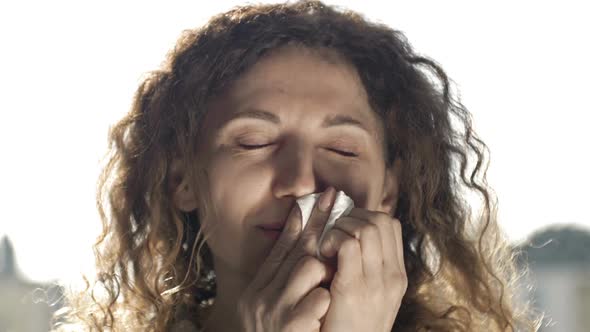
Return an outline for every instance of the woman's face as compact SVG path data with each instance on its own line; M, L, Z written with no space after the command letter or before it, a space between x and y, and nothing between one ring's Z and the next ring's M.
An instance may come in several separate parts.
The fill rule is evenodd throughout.
M257 226L285 221L297 198L306 194L323 191L329 186L342 190L354 200L356 207L394 214L398 190L399 163L395 163L395 169L386 170L382 148L383 126L369 106L366 93L355 69L332 55L329 61L325 57L300 48L282 48L264 58L240 77L226 94L210 103L201 134L198 158L205 163L215 220L202 220L204 232L210 232L207 242L213 253L216 271L223 264L222 268L253 277L275 241L263 234ZM182 182L175 194L176 206L185 211L191 211L199 207L182 188ZM248 148L241 145L262 146L255 148Z

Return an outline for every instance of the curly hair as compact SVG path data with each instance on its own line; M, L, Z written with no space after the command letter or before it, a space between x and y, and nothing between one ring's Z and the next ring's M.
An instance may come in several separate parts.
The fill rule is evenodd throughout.
M108 160L99 179L96 198L103 229L95 244L97 274L92 284L86 279L86 289L67 292L68 305L53 318L54 329L62 331L74 325L76 330L143 331L167 331L176 322L189 317L200 328L216 293L212 256L199 222L207 215L207 186L199 181L201 161L196 153L201 124L211 98L223 94L231 83L272 50L292 44L311 49L327 48L336 52L357 69L372 108L385 127L384 159L389 167L397 157L403 160L399 200L394 217L401 221L408 287L393 327L394 331L536 331L540 323L529 303L517 298L519 282L525 272L516 266L515 253L497 222L497 200L486 179L488 147L474 132L470 113L451 92L450 79L436 62L415 52L403 33L387 26L369 21L357 13L314 1L300 1L295 3L242 6L212 17L204 27L184 32L160 69L150 73L138 88L131 110L109 130ZM178 156L189 173L189 179L203 195L197 195L203 202L194 213L181 213L171 202L171 189L180 182L171 162ZM475 192L484 204L475 216L464 195Z

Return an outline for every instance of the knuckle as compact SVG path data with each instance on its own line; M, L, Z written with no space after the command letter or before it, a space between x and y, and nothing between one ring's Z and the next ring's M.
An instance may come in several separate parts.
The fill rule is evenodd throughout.
M320 248L320 252L324 252L336 247L337 240L336 238L336 234L334 230L330 230L326 235L322 241Z
M341 250L345 252L351 252L357 250L358 250L360 244L359 243L357 239L351 239L346 239L341 245Z
M384 229L388 227L391 227L391 224L393 224L392 220L388 218L376 218L375 222L374 222L379 228L383 228Z
M397 229L401 230L401 221L400 223L399 219L393 218L389 218L387 224L390 226L388 227L393 227L394 229L398 228Z
M304 236L306 237L302 237L301 242L302 240L301 247L303 252L309 255L313 255L317 246L317 240L315 237L311 236Z
M328 216L328 212L323 212L319 210L314 210L316 211L313 211L308 222L306 226L306 232L316 232L321 231L324 227L324 223L320 221L327 220Z
M335 232L335 228L333 228L327 232L324 237L322 241L322 245L325 243L332 243L334 240Z
M358 228L355 228L352 232L354 237L357 239L360 239L363 233L363 230Z
M379 230L377 225L372 223L365 223L367 224L363 225L360 232L370 236L377 235L379 234Z
M283 264L288 268L291 274L297 273L301 268L301 262L300 262L298 257L291 256L286 258Z
M257 318L258 317L262 317L265 315L266 311L266 301L262 301L264 300L260 297L258 297L253 301L251 309L253 310Z
M391 219L392 217L388 214L384 212L379 211L375 211L375 215L376 219Z
M284 259L284 263L294 267L301 263L302 258L306 256L306 252L303 247L303 243L301 242L300 243L296 245Z
M315 269L316 265L317 265L318 261L317 259L311 256L306 255L304 256L303 256L301 260L302 262L302 268L306 270L311 270Z
M267 306L267 302L261 298L263 297L258 296L250 297L252 296L245 296L238 299L237 304L237 309L238 313L242 316L250 317L254 316L257 320L266 316Z
M326 233L322 241L322 242L326 242L335 243L337 240L340 230L336 228L332 228Z
M288 243L296 241L299 235L299 229L295 226L291 225L291 226L286 227L283 232L284 232L283 236L285 241L282 243L286 242Z
M284 253L288 251L290 246L289 243L289 241L277 241L274 246L275 249L277 253ZM292 235L287 235L290 236Z
M292 265L293 265L292 272L294 274L299 272L305 270L307 262L307 256L303 256L296 258L291 258L289 263Z
M390 223L394 228L400 231L402 230L402 226L400 221L397 219L393 219Z
M401 274L400 279L400 283L404 293L405 293L406 289L407 291L408 285L408 279L406 274Z
M267 259L267 265L274 266L279 266L282 262L283 260L281 259L283 255L282 255L276 254L278 255L269 255L269 257Z
M325 270L323 263L316 258L315 257L306 255L301 260L301 265L300 270L307 275L311 276L315 276L315 275L324 273L324 268Z
M398 293L404 294L406 292L408 285L408 279L406 274L404 273L395 273L391 276L390 281L391 287Z

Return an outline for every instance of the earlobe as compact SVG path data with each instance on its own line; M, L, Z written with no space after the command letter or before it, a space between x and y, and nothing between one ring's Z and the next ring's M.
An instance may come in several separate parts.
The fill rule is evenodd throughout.
M192 190L190 190L190 186L183 180L176 188L173 194L173 200L176 207L180 210L184 212L189 212L193 211L198 207L196 199Z
M401 173L402 164L401 163L401 159L397 158L392 167L386 169L383 190L383 194L382 199L380 203L380 211L384 212L391 216L395 214L399 197L399 189Z
M189 212L193 211L198 207L197 200L191 187L183 167L180 160L176 159L171 164L170 178L174 179L171 184L172 199L175 207L184 212Z

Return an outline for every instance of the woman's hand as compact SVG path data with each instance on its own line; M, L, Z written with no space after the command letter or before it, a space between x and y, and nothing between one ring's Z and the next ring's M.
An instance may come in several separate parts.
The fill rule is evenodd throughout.
M330 304L330 295L327 289L320 287L321 283L329 282L335 274L333 269L308 253L314 253L317 243L328 217L335 191L328 189L332 197L324 211L319 209L322 199L318 200L305 229L301 232L301 216L297 202L293 208L288 218L282 233L251 283L238 300L238 313L244 331L320 331L321 321L325 315Z
M321 332L344 331L391 331L403 297L407 288L407 279L403 256L401 225L399 221L384 213L358 208L353 208L348 216L341 217L326 235L320 247L320 252L324 257L337 260L337 270L330 286L331 299L329 308L321 328Z

